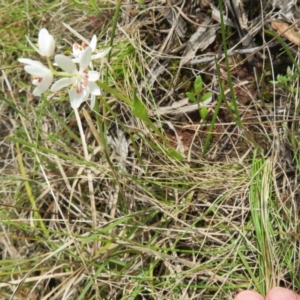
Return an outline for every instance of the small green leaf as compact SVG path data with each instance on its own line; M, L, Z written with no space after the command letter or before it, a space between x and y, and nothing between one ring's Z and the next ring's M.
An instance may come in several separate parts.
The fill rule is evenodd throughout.
M190 92L187 92L186 94L190 101L193 102L197 102L197 100L194 94Z
M197 76L195 81L194 86L195 94L197 95L201 93L203 88L203 84L201 76Z
M144 0L137 0L137 3L144 9L146 9L146 7L143 1Z
M299 73L295 73L291 75L290 76L290 80L292 81L298 78L299 77Z
M202 107L200 110L200 115L202 120L205 120L208 114L208 110L207 107Z
M143 102L140 101L136 95L134 95L134 100L132 104L132 113L135 117L139 118L145 122L147 123L151 120L149 118L147 109Z
M168 151L167 149L167 153L169 156L170 157L174 158L172 159L182 160L183 156L177 151L173 149L169 149Z
M279 82L284 84L288 82L289 78L288 80L287 76L278 75L277 78L277 79Z
M91 0L89 0L89 2L92 8L96 11L98 11L98 8L96 4L95 5L95 1Z
M202 97L201 96L200 102L203 102L210 98L212 95L212 93L210 92L205 93Z

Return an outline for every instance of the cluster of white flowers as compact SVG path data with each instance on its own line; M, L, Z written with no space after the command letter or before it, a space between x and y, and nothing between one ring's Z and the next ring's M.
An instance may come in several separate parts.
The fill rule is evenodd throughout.
M33 92L33 95L38 96L50 88L50 92L55 92L65 87L70 86L69 95L72 108L77 109L80 105L91 97L91 107L93 108L96 96L101 94L99 86L96 83L100 76L99 72L87 69L92 65L91 60L104 57L110 50L110 47L102 52L92 55L96 48L97 42L96 35L93 36L91 41L87 47L80 46L77 44L73 44L73 59L64 55L58 54L54 56L55 66L57 66L65 72L56 72L51 64L50 57L54 54L55 48L55 40L45 27L39 31L38 40L38 48L26 37L29 43L39 54L47 59L49 66L49 68L38 61L25 58L18 58L20 62L25 64L24 70L32 75L33 80L32 82L36 87ZM52 84L54 79L54 75L63 77ZM79 63L79 68L75 65Z

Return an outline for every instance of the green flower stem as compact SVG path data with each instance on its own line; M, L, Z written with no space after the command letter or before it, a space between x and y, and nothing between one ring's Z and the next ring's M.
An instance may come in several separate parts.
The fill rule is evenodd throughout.
M47 60L48 66L53 75L61 77L71 77L75 75L73 74L72 74L65 72L61 72L57 71L54 69L49 57L47 57Z

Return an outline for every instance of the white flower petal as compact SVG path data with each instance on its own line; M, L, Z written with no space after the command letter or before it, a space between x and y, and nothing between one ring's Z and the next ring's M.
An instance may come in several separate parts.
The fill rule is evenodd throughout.
M33 78L32 80L32 84L36 86L39 85L39 78Z
M25 58L20 58L17 60L26 65L25 66L24 68L29 74L33 75L36 75L41 76L46 75L50 73L51 75L51 71L48 68L38 61L33 60Z
M103 51L93 55L92 56L91 58L92 60L99 59L107 55L111 49L111 47L108 48Z
M51 74L47 75L49 76L44 76L42 79L42 81L38 83L37 87L33 90L33 95L35 96L39 96L49 88L53 80L53 75Z
M42 54L44 56L49 57L53 55L55 48L55 42L53 36L49 34L48 30L44 28L42 28L39 32L38 40L39 50Z
M95 71L88 71L88 78L89 78L88 80L93 82L99 80L100 75L99 72Z
M91 70L94 69L92 61L91 61L89 65L89 67Z
M83 94L82 97L82 103L88 100L89 95L89 91L86 89L84 89L82 93Z
M80 70L84 70L87 69L88 66L91 60L92 49L89 47L87 47L82 53L80 60Z
M63 88L71 85L75 82L74 78L62 78L58 80L52 85L51 90L51 92L55 92Z
M91 47L93 53L96 49L97 43L97 39L96 35L93 35L93 36L89 44L89 47Z
M76 43L74 45L73 43L72 50L73 54L75 58L79 59L81 55L82 51L81 47L82 49L82 47Z
M37 62L39 61L35 61L31 59L25 58L19 58L18 61L24 64L31 64L35 62Z
M56 55L54 59L55 59L56 64L64 71L70 74L73 74L77 73L77 68L75 64L72 60L72 59L64 55L59 54L57 55Z
M26 72L32 75L39 76L37 77L42 77L46 76L50 74L52 75L51 71L46 67L42 65L25 65L24 68Z
M44 40L48 39L49 35L50 35L47 29L43 28L41 29L40 30L38 36L38 40L39 42L43 42Z
M40 62L38 61L25 58L19 58L18 61L24 64L32 67L36 67L36 69L41 70L40 73L44 71L43 70L47 73L52 72L49 69ZM29 74L37 75L39 74L31 73ZM26 70L26 67L23 68Z
M101 91L98 85L94 82L88 82L88 86L89 90L92 95L101 95Z
M49 57L53 55L55 48L55 42L53 36L49 34L48 30L44 28L39 31L38 43L38 47L37 47L32 43L28 37L27 35L26 38L31 47L42 56L44 56Z
M49 88L53 80L53 75L51 71L48 68L38 61L36 61L29 59L24 58L20 58L19 60L20 62L25 64L24 68L26 72L34 76L33 83L36 87L33 92L34 97L35 96L39 96Z
M69 90L69 94L71 106L74 110L75 109L79 108L82 103L87 100L89 94L88 93L86 89L83 89L81 93L78 93L75 87L73 87Z
M79 61L79 58L74 58L73 57L72 62L77 63L79 63L80 59Z
M96 96L92 94L91 97L91 101L90 105L92 109L94 108Z

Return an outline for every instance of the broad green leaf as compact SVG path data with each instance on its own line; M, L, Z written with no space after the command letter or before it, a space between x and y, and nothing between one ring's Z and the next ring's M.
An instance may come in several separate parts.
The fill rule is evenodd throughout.
M190 101L193 102L197 102L197 100L194 94L190 92L187 92L186 94Z
M287 76L278 75L277 78L278 82L285 84L287 81L288 83L289 78L288 80Z
M202 107L200 110L200 115L202 120L205 120L208 114L208 110L207 107Z
M195 94L197 95L201 93L203 88L203 84L201 76L197 76L194 84Z
M134 116L141 119L142 120L147 123L150 122L147 109L143 102L140 101L136 95L134 95L134 100L132 104L132 112Z
M205 93L202 97L201 96L200 102L203 102L210 98L212 95L212 93L210 92Z

